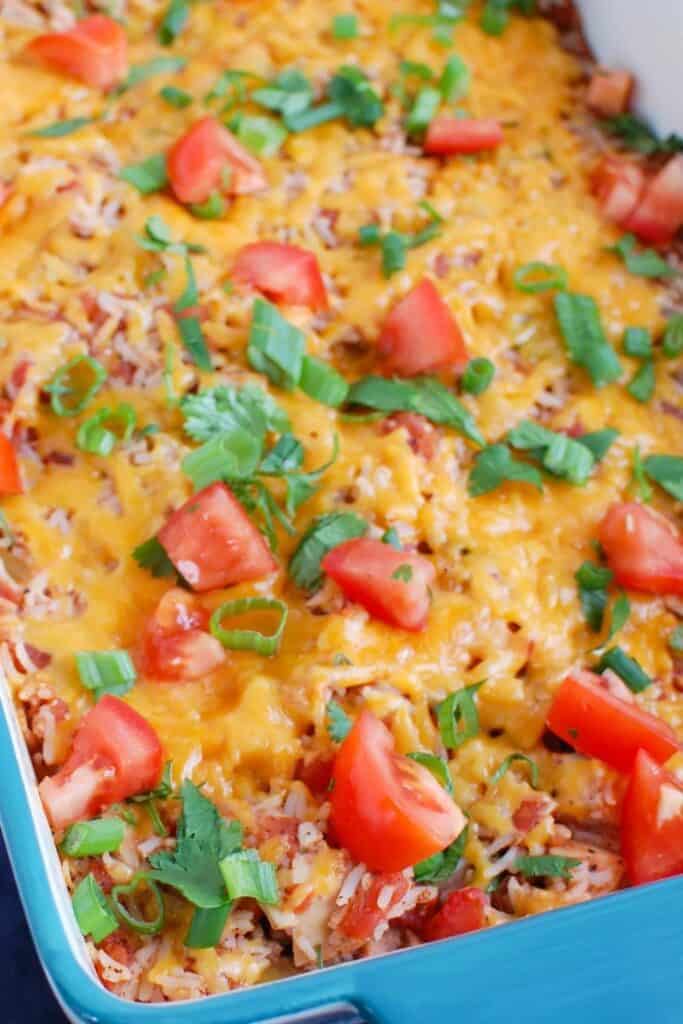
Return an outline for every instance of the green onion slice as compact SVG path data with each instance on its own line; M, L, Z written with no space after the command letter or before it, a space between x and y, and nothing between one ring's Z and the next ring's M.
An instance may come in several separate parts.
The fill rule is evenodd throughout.
M512 753L504 759L498 768L491 777L490 782L494 786L500 781L510 768L514 762L523 762L528 766L530 774L532 789L538 789L539 785L539 770L535 761L527 755L520 753Z
M437 706L437 721L442 741L447 749L456 750L468 740L476 736L479 730L479 719L475 699L476 693L483 684L484 680L451 694Z
M252 309L252 318L248 342L247 355L249 363L257 372L264 373L274 385L291 391L300 381L305 348L304 334L283 317L275 306L265 300L259 298L254 301Z
M276 599L258 598L244 598L223 603L213 613L210 620L211 633L226 647L233 650L248 650L266 656L274 655L278 650L288 617L288 606L283 602ZM222 625L223 620L228 617L246 614L258 611L272 611L280 616L273 634L264 634L256 630L242 629L225 629Z
M126 444L131 438L136 426L136 411L129 403L121 403L113 409L105 407L99 410L80 425L76 437L76 444L83 451L104 456L110 455L118 440ZM118 435L112 427L120 423L120 432Z
M119 928L119 924L112 911L104 893L92 874L88 874L79 884L72 895L72 905L78 926L84 936L90 935L95 943L100 942Z
M162 930L165 920L165 909L163 897L160 889L156 882L147 876L143 871L133 876L130 883L114 886L111 891L111 899L117 914L124 923L139 934L149 935L158 933ZM156 912L154 917L150 919L132 914L120 898L123 896L134 895L141 886L147 888L154 898Z
M67 830L60 846L61 851L68 857L77 858L93 856L98 856L104 853L117 851L124 838L125 826L119 817L107 817L73 824Z
M516 269L513 277L514 285L519 291L530 294L535 294L553 290L559 290L564 291L568 285L568 272L561 266L540 261L532 261Z
M323 361L314 357L306 355L302 359L301 376L299 382L299 386L308 396L322 404L335 408L341 405L346 399L349 390L349 386L345 379L332 367Z
M495 375L495 366L488 358L475 358L469 362L462 375L460 383L463 391L476 396L481 394L486 391L492 382Z
M192 919L184 944L187 948L196 949L214 948L220 940L232 907L232 901L228 901L220 906L213 908L196 907Z
M103 386L107 378L107 371L99 361L87 355L77 355L57 370L45 388L50 395L51 406L54 413L62 418L76 416L87 408Z
M637 661L629 656L619 647L614 647L604 653L598 665L598 671L603 672L606 668L614 671L626 684L632 692L639 693L648 688L653 681L642 668Z
M447 762L443 759L433 754L418 751L409 753L406 756L429 770L431 773L450 795L453 795L454 789Z
M662 350L666 358L675 358L683 353L683 314L676 314L669 319L662 340Z
M129 654L124 650L111 650L113 651L95 652L80 651L75 655L78 672L83 685L94 692L96 701L106 694L121 696L128 692L136 682L137 673Z
M219 862L219 867L224 879L227 891L231 900L250 896L263 904L272 905L278 904L279 896L275 866L267 861L262 861L254 850L249 849L230 854Z

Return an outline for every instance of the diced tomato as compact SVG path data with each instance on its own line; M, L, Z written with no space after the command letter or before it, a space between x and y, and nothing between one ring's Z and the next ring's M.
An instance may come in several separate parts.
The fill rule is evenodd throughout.
M612 222L623 226L636 207L645 188L646 179L644 171L630 160L611 155L603 158L592 174L592 188L600 205L603 215Z
M162 597L154 614L144 628L138 660L142 674L153 678L182 681L200 678L208 674L225 661L226 654L221 642L208 632L209 612L200 606L194 596L179 588L173 588Z
M118 84L126 77L128 69L127 42L125 31L118 22L104 15L96 14L79 21L71 30L38 36L27 45L28 53L55 70L71 76L92 87L107 90Z
M339 841L356 861L364 863L370 871L385 872L400 871L444 849L459 835L466 822L460 809L428 770L414 761L396 752L392 735L383 723L368 712L363 711L338 751L334 767L330 822Z
M621 847L628 875L632 884L641 884L683 873L683 786L678 779L660 767L645 751L641 750L637 756L623 805L621 827Z
M357 538L343 543L330 551L321 561L322 569L340 586L348 600L361 604L375 617L392 625L417 632L425 627L430 605L430 585L435 577L435 570L429 561L418 555L397 550L379 540L364 538Z
M407 377L436 371L452 367L457 369L467 363L468 355L463 336L458 325L448 307L431 281L425 278L394 306L384 323L378 341L378 353L382 358L385 372Z
M145 718L119 698L106 695L84 717L75 735L70 756L57 774L42 781L39 788L44 806L53 827L59 830L78 820L93 816L106 807L135 794L154 788L160 777L163 754L158 736Z
M450 892L442 906L426 924L422 930L421 937L427 942L456 936L481 929L486 926L486 912L488 901L483 891L474 886Z
M0 496L16 495L23 491L18 461L13 444L5 434L0 431Z
M592 74L586 98L588 106L599 115L605 117L615 116L628 110L631 95L633 87L633 77L625 70L608 70L598 69Z
M649 593L683 595L683 544L674 527L668 520L642 505L634 502L612 504L599 526L599 539L605 553L609 567L613 571L617 583L628 588Z
M664 722L640 708L637 704L623 701L600 686L593 673L584 671L573 673L564 680L555 696L547 718L547 726L555 733L582 754L600 759L617 770L626 773L630 772L639 749L643 749L659 763L663 763L680 749L673 730Z
M316 256L311 252L297 246L275 242L257 242L244 247L239 251L231 276L235 284L254 288L276 302L305 306L316 312L327 309L328 305L326 290Z
M275 570L276 564L264 538L227 486L221 483L214 483L197 493L173 513L158 534L158 538L177 570L195 591L201 592L261 578Z
M167 155L167 171L172 190L179 202L191 204L204 203L215 191L235 196L261 191L267 184L261 165L216 118L208 116L197 121L174 145Z
M296 771L296 778L302 781L315 796L326 796L328 791L334 764L334 759L319 756L307 762L300 762Z
M368 941L373 935L378 925L390 917L392 909L403 899L410 887L410 882L402 872L380 874L373 878L368 888L358 887L339 925L340 931L349 938Z
M503 141L504 137L501 125L494 119L467 119L442 115L434 118L429 124L423 146L424 152L430 155L444 155L469 154L497 148Z
M683 224L683 154L678 154L670 159L664 167L650 179L640 200L635 209L623 223L623 227L644 241L659 244L671 242Z

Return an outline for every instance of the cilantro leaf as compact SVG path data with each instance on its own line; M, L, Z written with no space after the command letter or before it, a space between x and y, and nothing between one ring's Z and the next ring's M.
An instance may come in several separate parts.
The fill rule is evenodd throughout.
M572 869L581 865L582 861L578 859L556 855L540 855L538 856L519 856L514 863L512 870L522 874L527 878L544 877L558 877L566 880L570 878Z
M619 431L613 428L606 428L602 430L584 434L576 438L578 442L588 448L592 453L597 463L602 461L611 446L619 435Z
M282 72L267 85L252 92L251 97L252 101L268 109L279 113L286 117L293 116L302 112L311 105L313 97L313 89L307 77L301 72L295 69L288 69Z
M138 163L125 166L119 171L119 177L133 186L143 195L148 195L162 190L168 182L165 154L161 153L152 156Z
M587 481L596 460L588 447L564 434L554 432L532 421L523 420L507 434L507 440L514 447L528 452L534 457L540 458L543 467L554 475L562 478L575 485L582 485Z
M468 493L473 497L484 495L494 490L507 481L526 483L536 487L539 491L543 491L543 479L539 470L528 463L515 459L507 445L501 443L485 447L475 457L475 463L469 474Z
M339 703L334 700L330 700L327 705L327 729L331 739L335 742L341 743L346 738L352 727L353 723Z
M184 780L179 794L184 807L178 824L175 849L151 855L149 859L153 869L147 876L152 880L177 889L182 895L196 906L208 908L222 906L228 898L223 878L218 863L227 856L239 850L242 844L242 828L236 820L228 824L222 820L215 805L189 780Z
M455 872L463 856L468 837L468 827L466 826L457 838L444 850L414 865L413 870L415 881L421 884L436 884L447 881Z
M380 98L373 88L369 79L360 69L353 65L343 65L331 79L327 91L330 100L341 108L343 115L352 125L372 127L384 113L384 107Z
M247 384L239 389L229 384L203 390L194 395L188 395L181 400L180 409L185 419L184 431L195 440L204 441L217 435L241 428L263 439L267 432L284 433L290 428L287 415L270 395L257 385Z
M664 139L660 139L652 130L646 122L630 113L624 113L606 119L603 123L609 133L621 139L627 148L646 155L652 155L657 153L670 154L683 150L683 138L676 135L670 135Z
M683 457L671 455L649 455L643 461L643 467L647 476L662 487L678 501L683 501Z
M612 571L589 561L585 561L576 572L575 577L579 590L579 597L584 617L591 630L596 633L601 630L608 599L607 587L614 577Z
M146 569L155 577L175 577L177 572L161 543L155 535L132 550L133 557L140 567Z
M320 563L325 555L332 549L345 541L362 536L367 532L368 523L353 513L340 513L334 512L315 518L301 538L289 562L289 574L297 585L307 591L317 590L322 583L323 575Z

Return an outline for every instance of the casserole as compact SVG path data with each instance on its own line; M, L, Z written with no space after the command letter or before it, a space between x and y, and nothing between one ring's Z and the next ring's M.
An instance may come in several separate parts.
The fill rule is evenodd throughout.
M611 846L625 780L619 774L636 776L634 757L639 746L662 763L679 748L671 725L677 726L676 665L661 633L673 630L677 602L612 594L610 640L618 622L631 655L637 654L647 670L613 647L611 661L596 663L582 648L603 627L603 645L608 642L602 618L612 576L631 591L680 593L680 544L669 526L641 504L618 504L599 521L596 513L626 487L630 462L640 470L634 481L645 503L650 469L656 492L656 507L670 516L677 495L676 363L654 365L650 338L636 325L644 321L662 331L655 289L631 271L633 239L615 245L615 253L604 255L604 228L592 209L575 209L584 187L574 162L575 142L548 124L552 146L528 152L521 115L504 130L497 120L430 119L423 149L428 156L452 155L454 133L461 153L497 150L507 133L512 156L483 156L480 163L433 163L433 197L444 201L443 212L427 203L428 222L415 236L381 231L393 224L380 205L376 219L359 227L366 260L349 239L340 253L335 230L336 212L354 220L353 204L341 199L339 211L318 210L312 222L319 261L337 271L340 282L353 270L354 288L334 296L333 306L366 312L371 290L382 284L372 247L379 244L387 280L408 261L407 275L397 280L376 301L393 307L381 329L375 357L400 380L392 381L393 395L404 396L389 409L384 378L364 376L352 386L332 368L336 345L342 343L339 368L352 376L369 367L373 353L359 337L328 332L326 289L313 252L297 249L290 256L304 275L283 289L280 264L274 282L261 280L265 262L289 246L262 240L258 261L248 246L240 250L223 293L208 279L218 261L204 251L229 241L225 254L232 261L239 229L251 238L256 199L237 199L225 221L227 195L262 192L268 182L262 163L244 145L268 158L284 138L279 123L239 112L228 124L243 144L209 115L191 126L163 155L172 192L142 200L113 183L100 218L89 197L90 181L62 182L78 193L72 233L79 239L111 239L128 250L129 231L142 251L118 264L153 292L154 315L146 320L147 295L139 295L139 310L126 295L107 291L108 266L92 292L68 306L48 305L51 338L72 339L81 330L97 355L81 353L57 368L47 345L48 364L16 366L6 398L25 411L38 383L44 392L32 411L34 435L24 430L20 412L14 444L38 465L33 505L20 497L7 507L45 556L52 552L49 576L27 585L28 633L10 636L2 650L8 685L15 689L41 781L40 791L63 852L63 875L76 895L97 892L108 933L93 929L91 899L87 915L75 909L82 930L97 939L87 944L103 979L116 991L141 1000L182 999L271 976L283 962L308 967L444 935L442 918L455 899L476 901L478 928L618 888L623 871L622 860ZM568 271L562 266L540 265L555 276L539 287L525 258L547 256L530 224L498 244L479 245L477 231L490 234L478 195L495 165L512 191L523 159L553 164L553 146L565 153L564 173L541 176L546 211L564 237L561 262L570 270L575 287L598 289L611 310L610 334L628 325L625 354L644 362L628 389L631 405L616 387L597 398L580 373L587 373L597 388L614 381L624 369L597 326L595 349L583 347L575 316L597 317L585 296L568 291ZM309 120L335 120L342 112L354 128L376 122L383 106L363 73L351 63L330 82L331 109L312 104L286 115L292 151L310 162ZM462 334L430 276L458 309L476 350L496 357L503 392L510 381L510 403L470 398L481 395L494 372L491 359L480 359L469 386L461 385L465 406L440 381L413 375L444 367L461 370L467 357ZM233 994L230 1015L265 1013L281 998L286 1010L308 1009L318 985L310 978L278 982L262 992ZM325 997L359 1000L363 1009L377 1012L364 980L379 978L385 961L331 968ZM550 61L547 93L553 118L566 100L571 68L565 59L544 49L544 28L514 22L512 38L527 39ZM204 865L188 887L183 850L193 840L189 806L216 818L208 882ZM277 520L298 538L279 542L290 553L288 581L279 572L264 535L275 548L272 509L279 493L252 479L258 473L287 479L286 515L280 509ZM74 441L69 421L81 415L108 375L139 407L119 406L120 434L111 430L108 406L81 421ZM572 524L560 522L562 494L580 514L582 544L598 530L609 566L578 567ZM567 700L588 695L594 708L611 709L611 725L636 722L638 744L612 742L612 731L596 729L597 713L579 726ZM665 171L649 166L628 167L641 180L632 211L642 240L678 225L653 223L641 212L650 191ZM599 456L574 438L616 422L645 449L617 444L602 468ZM658 535L654 569L649 559L624 562L622 520L630 534L634 519ZM673 776L658 776L657 830L663 844L674 820L680 785ZM494 538L510 526L504 494L515 495L520 550L529 551L527 574L518 573L506 545ZM166 410L154 397L156 423L132 433L148 392L159 387L158 340L165 341ZM381 172L363 176L364 151L336 125L321 153L336 146L357 156L358 175L381 202ZM228 161L228 176L208 168L210 185L184 173L192 145ZM627 854L628 870L635 882L676 872L676 850L655 850L670 857L669 868ZM146 197L150 175L158 175L158 158L124 166L118 177ZM247 611L277 615L274 632L226 628L224 618ZM57 271L36 280L60 289L70 269L78 281L83 267L68 262L75 243L58 244ZM409 171L419 145L403 149L400 135L385 134L381 148L399 146L399 156L378 159L389 175L405 164ZM332 448L332 459L303 479L301 442L283 424L285 407L312 450L316 467ZM105 68L88 66L87 77L122 76L123 33L110 19L115 52ZM148 902L132 918L119 891L143 870ZM571 379L558 356L547 315L554 308L571 357L581 367ZM570 589L574 574L598 573L604 593L597 623L595 599ZM212 448L216 412L224 416L237 391L254 436L223 420ZM501 326L494 326L506 307L496 303L497 275L511 310L516 346L505 348ZM191 939L197 917L226 910L212 941ZM319 793L307 772L321 758L333 759L331 787ZM425 175L408 173L392 186L402 198L424 194ZM379 788L398 810L379 824L366 799ZM61 482L72 483L86 508L51 507ZM516 484L492 496L505 481L498 459L511 460L508 478L544 490L543 500L526 491L523 502ZM284 321L272 303L252 298L249 286L296 307L310 307ZM251 315L247 360L254 373L246 384L239 358L245 307ZM405 964L430 973L438 950L402 953ZM166 353L176 349L168 328L175 326L187 351L176 375ZM206 104L255 71L222 76L205 99ZM160 782L161 735L176 767L170 783ZM28 52L54 61L55 38L38 36ZM343 400L379 412L379 426L353 412L334 411ZM444 184L462 195L457 235L443 214L454 211ZM635 254L634 266L673 273L656 254ZM538 164L518 192L529 210L536 194ZM553 304L509 293L508 273L518 293L559 292ZM261 462L265 432L252 407L268 422L268 433L282 436ZM177 569L186 585L185 591L150 578ZM528 524L554 535L556 551L547 554ZM121 111L136 116L135 95L125 78ZM300 353L301 331L307 323L318 359ZM120 832L101 850L90 847L94 831ZM193 103L168 87L163 99L177 110ZM136 938L112 920L114 900L121 920L142 936L161 933L160 939ZM450 98L462 66L451 64L443 88ZM475 456L462 439L430 426L435 420L483 449ZM59 35L70 47L83 45L80 26ZM586 509L569 487L587 484L592 500ZM505 437L503 445L486 444L473 416L480 415L490 438ZM7 210L21 215L22 174ZM484 938L462 939L463 968L466 948L476 957ZM346 177L333 178L325 192L345 196ZM197 449L179 435L177 413L181 411L186 435L206 443ZM217 605L218 590L252 582ZM354 506L368 518L333 511L335 502ZM371 917L371 927L347 921L353 910ZM92 587L91 557L108 588ZM442 233L450 238L448 253L429 247ZM597 756L613 770L581 760L571 751ZM58 690L42 689L40 660ZM128 801L143 799L153 828ZM517 402L528 378L536 401ZM416 96L410 116L419 121L425 95ZM402 919L419 906L429 912L427 920ZM81 385L74 366L94 374L93 383ZM456 247L474 223L470 252ZM606 673L602 678L575 670L587 663ZM430 319L416 347L415 320ZM58 436L67 453L42 450ZM329 427L330 417L339 425L341 453ZM604 205L609 204L611 183L599 186ZM114 928L124 936L97 948ZM505 96L512 109L521 109L514 90ZM84 126L60 124L55 137ZM55 138L54 128L36 128L39 137ZM655 411L642 408L658 387ZM185 69L185 58L170 57L170 67ZM222 1013L207 998L206 1008L192 1013ZM331 544L323 531L344 526ZM311 558L311 538L326 552ZM158 914L148 917L152 894L156 894ZM28 303L30 320L46 308ZM268 379L270 398L253 384ZM139 343L142 323L142 359L127 339ZM44 511L48 533L33 522ZM231 901L253 899L231 914ZM52 619L67 615L56 636ZM143 542L148 518L156 533ZM327 843L329 813L336 836ZM470 470L466 505L463 468ZM196 486L187 501L187 482L178 469ZM127 1017L153 1011L130 1007ZM617 254L630 276L621 279ZM505 189L490 200L507 203ZM94 499L102 511L88 519ZM42 471L54 463L75 468ZM138 607L147 620L138 632ZM198 294L210 299L208 316ZM165 280L174 299L169 312ZM546 722L556 738L544 740ZM530 407L533 420L517 420Z

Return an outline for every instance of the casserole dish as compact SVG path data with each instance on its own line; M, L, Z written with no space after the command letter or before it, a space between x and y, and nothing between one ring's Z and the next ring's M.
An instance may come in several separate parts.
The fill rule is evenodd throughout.
M10 74L59 97L49 109L25 110L20 89L0 217L25 243L15 277L3 276L8 338L3 347L2 538L12 572L0 578L4 739L14 758L0 808L23 898L53 985L74 1020L326 1020L438 1018L450 1009L483 1020L502 1013L483 999L494 973L512 1018L577 1015L581 992L557 993L558 966L598 994L608 958L620 958L630 1012L670 1014L661 950L680 952L661 905L679 895L679 880L602 899L605 892L682 873L683 785L663 764L679 765L683 550L675 525L683 480L679 419L681 331L674 295L647 278L676 278L675 255L641 247L671 240L683 221L683 157L630 118L595 124L581 106L586 76L524 0L473 6L467 17L447 0L407 18L379 0L329 20L312 0L220 5L224 20L172 0L157 28L132 0L128 26L98 13L60 31L13 36ZM593 75L587 95L594 110L626 112L632 82L620 71ZM657 155L650 161L615 152L591 166L615 128ZM293 40L298 7L317 23L303 49ZM630 943L627 920L649 935L647 952ZM563 906L571 908L508 928L506 922ZM455 29L463 51L442 61ZM20 727L40 783L36 794ZM42 857L25 856L26 833Z

